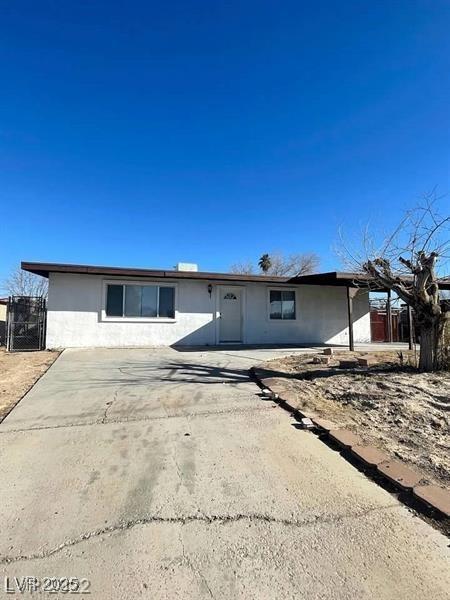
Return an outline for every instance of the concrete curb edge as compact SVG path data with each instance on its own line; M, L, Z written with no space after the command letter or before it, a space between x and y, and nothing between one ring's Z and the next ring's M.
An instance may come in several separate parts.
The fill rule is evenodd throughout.
M326 419L299 409L293 405L288 397L284 398L282 391L274 389L274 378L261 377L257 367L251 367L249 371L252 377L260 387L268 389L275 394L275 401L284 409L296 416L302 418L307 417L311 419L320 438L326 440L330 440L343 450L349 451L352 458L365 467L374 470L380 476L392 484L411 499L418 500L444 518L450 518L450 490L433 485L424 485L422 481L428 478L406 466L400 461L391 459L376 447L365 444L361 438L349 430L343 429Z

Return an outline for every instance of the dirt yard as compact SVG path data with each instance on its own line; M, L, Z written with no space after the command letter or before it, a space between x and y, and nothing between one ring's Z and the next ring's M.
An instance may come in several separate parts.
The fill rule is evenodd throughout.
M0 350L0 423L15 405L59 356L59 352L44 351L32 352L21 352L7 353L3 347Z
M419 373L407 365L408 357L404 352L403 366L397 353L380 352L371 355L375 364L367 368L344 370L338 368L339 355L334 355L329 365L313 364L313 355L298 355L270 361L263 366L271 377L284 376L283 385L293 392L297 406L333 421L338 425L343 425L357 433L366 441L378 447L394 458L399 458L409 463L411 467L423 473L433 482L448 486L450 482L450 438L449 434L450 410L450 373ZM347 353L342 358L354 357L361 353Z

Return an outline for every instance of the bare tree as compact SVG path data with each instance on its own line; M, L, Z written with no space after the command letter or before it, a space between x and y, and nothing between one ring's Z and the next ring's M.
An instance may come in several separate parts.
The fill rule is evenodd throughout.
M314 253L301 253L285 256L280 253L274 253L270 255L271 265L268 271L268 274L276 276L300 276L314 273L318 268L320 263L320 259L318 255Z
M272 252L274 253L262 255L258 262L258 266L264 274L278 276L292 277L310 274L316 272L320 263L320 259L316 253L299 253L286 256L279 252ZM239 263L235 263L230 268L230 273L249 274L253 274L255 270L252 263L249 261Z
M346 244L341 245L347 263L351 266L353 271L363 273L370 276L371 285L377 288L391 290L413 310L420 339L420 351L419 368L423 371L435 370L439 365L439 348L444 324L439 285L446 279L443 275L450 246L450 216L439 214L435 207L438 199L434 192L424 198L423 204L407 212L394 232L386 237L378 248L373 239L366 230L363 236L363 254L349 250ZM437 267L439 261L440 271Z
M254 273L254 267L251 261L247 261L239 263L235 263L230 266L230 273L250 275Z
M9 277L4 282L4 287L10 295L25 296L41 296L46 297L48 292L48 280L45 278L28 272L23 270L18 266L12 270Z

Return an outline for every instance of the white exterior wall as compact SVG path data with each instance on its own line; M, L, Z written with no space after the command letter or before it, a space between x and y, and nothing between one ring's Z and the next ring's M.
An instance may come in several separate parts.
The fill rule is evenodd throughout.
M270 320L268 309L268 290L277 287L258 284L250 284L247 288L247 332L250 343L258 344L277 343L293 344L297 343L348 344L349 338L346 288L342 287L301 285L296 287L296 321ZM370 319L368 293L360 292L353 301L354 339L356 343L370 342Z
M126 279L87 275L51 273L49 283L47 348L82 347L113 347L187 345L214 345L218 343L218 284L214 281L211 296L208 292L208 281L180 280L173 282L176 287L176 318L172 321L119 320L106 320L104 315L105 281L144 283L143 279ZM281 287L270 286L265 283L248 283L238 286L244 288L243 301L243 342L249 344L305 344L312 343L335 344L348 344L346 288L303 285L295 287L296 295L296 321L277 321L268 319L268 290ZM370 342L370 318L367 292L360 292L354 300L354 332L355 342ZM159 283L168 284L171 280L165 279ZM223 286L233 287L224 281Z

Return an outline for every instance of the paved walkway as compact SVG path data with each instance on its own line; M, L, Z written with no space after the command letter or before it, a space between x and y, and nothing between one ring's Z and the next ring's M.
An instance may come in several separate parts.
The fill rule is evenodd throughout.
M308 432L297 430L289 416L272 402L263 400L247 375L248 367L275 354L268 350L234 350L183 352L168 350L71 350L65 352L0 426L0 573L11 577L74 577L90 579L91 598L112 599L146 597L154 599L253 598L357 599L395 600L449 599L448 540L409 511Z

